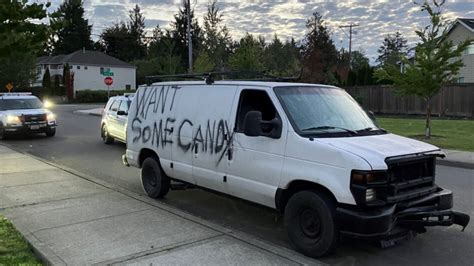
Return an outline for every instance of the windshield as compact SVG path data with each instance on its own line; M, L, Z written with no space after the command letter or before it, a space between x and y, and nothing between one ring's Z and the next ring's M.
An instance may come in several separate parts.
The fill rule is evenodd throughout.
M309 136L314 135L332 135L341 133L345 136L350 135L372 134L381 131L370 118L366 113L348 93L341 89L333 88L301 86L302 87L276 87L275 91L297 132L301 135Z
M39 99L35 98L25 98L23 99L0 99L0 110L9 110L30 109L36 109L43 108L43 104L42 103Z

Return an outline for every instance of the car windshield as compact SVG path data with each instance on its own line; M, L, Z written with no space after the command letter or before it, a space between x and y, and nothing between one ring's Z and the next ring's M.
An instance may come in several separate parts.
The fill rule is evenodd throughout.
M367 114L350 95L341 89L330 87L318 87L301 86L297 87L276 87L275 91L295 129L300 135L307 136L330 135L335 133L343 136L352 135L374 134L376 132L381 133L382 130L377 127Z
M36 109L43 108L43 104L42 103L39 99L35 98L26 98L20 99L22 98L18 99L0 99L0 110L9 110L30 109Z

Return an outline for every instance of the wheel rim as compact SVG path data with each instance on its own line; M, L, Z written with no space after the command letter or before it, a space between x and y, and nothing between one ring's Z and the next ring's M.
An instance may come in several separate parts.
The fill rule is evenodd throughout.
M320 237L321 233L321 221L318 214L315 210L311 209L307 208L309 209L304 209L300 214L300 225L301 229L305 236L306 236L312 239L317 239Z
M106 140L108 135L107 128L104 126L103 125L102 132L102 137L104 141Z

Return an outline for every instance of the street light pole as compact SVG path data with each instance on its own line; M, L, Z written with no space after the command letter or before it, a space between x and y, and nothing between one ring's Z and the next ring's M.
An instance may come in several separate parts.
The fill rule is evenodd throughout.
M193 67L192 50L192 45L191 26L191 13L190 0L184 0L186 1L185 3L187 11L187 29L188 47L188 51L189 73L191 73L193 72L192 65Z
M349 68L351 68L351 63L352 53L351 55L352 49L352 41L353 27L355 27L359 26L359 24L349 23L351 24L339 26L339 28L349 28Z

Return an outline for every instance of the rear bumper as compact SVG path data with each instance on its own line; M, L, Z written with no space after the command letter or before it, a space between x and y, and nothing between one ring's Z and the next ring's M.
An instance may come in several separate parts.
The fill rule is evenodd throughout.
M422 232L426 226L448 226L457 224L465 228L469 222L469 216L452 210L453 202L453 196L451 191L440 188L437 192L409 202L399 203L373 210L357 210L345 207L338 207L336 211L336 218L342 234L364 238L377 238L381 239L388 237L401 230L413 230Z

